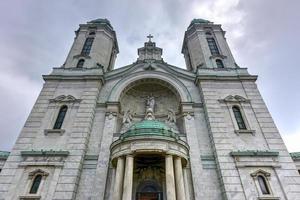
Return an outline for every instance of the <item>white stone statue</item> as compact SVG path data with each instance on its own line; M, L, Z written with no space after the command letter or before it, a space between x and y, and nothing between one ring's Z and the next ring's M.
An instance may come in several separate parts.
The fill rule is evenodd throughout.
M151 95L146 97L147 98L146 101L146 110L151 109L152 111L153 112L154 112L155 102L155 97Z
M171 124L174 123L175 125L176 121L176 116L174 111L170 109L169 108L168 113L167 120L166 121Z
M131 123L133 119L132 115L130 110L128 110L124 113L123 120L123 124L131 124Z

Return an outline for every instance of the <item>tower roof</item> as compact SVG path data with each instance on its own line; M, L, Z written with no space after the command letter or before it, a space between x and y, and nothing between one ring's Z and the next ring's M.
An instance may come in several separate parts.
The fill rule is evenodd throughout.
M198 23L213 23L211 22L208 20L207 20L200 18L196 18L198 19L193 19L191 22L191 24Z
M92 20L86 23L91 24L103 24L104 26L104 24L108 25L112 30L113 28L109 20L105 18L97 18L99 19Z

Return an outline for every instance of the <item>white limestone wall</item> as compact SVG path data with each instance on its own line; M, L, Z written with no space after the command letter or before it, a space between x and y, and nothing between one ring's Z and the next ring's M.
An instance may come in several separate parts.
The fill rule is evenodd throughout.
M100 144L102 136L104 124L106 109L105 107L101 106L97 106L95 115L95 119L93 124L88 146L87 153L85 154L90 155L98 155L100 150Z
M18 195L21 195L21 191L17 187L18 183L21 182L22 173L25 169L19 168L19 164L22 159L20 155L20 151L31 150L38 133L40 133L43 120L43 118L46 114L50 98L53 98L58 82L49 82L44 84L43 88L33 107L29 116L25 123L25 124L4 166L0 175L0 199L16 199ZM19 187L24 187L24 184Z
M224 34L222 30L218 28L215 28L214 34L215 34L216 41L220 51L220 54L226 56L226 57L223 61L224 65L227 67L231 68L235 68L235 61L228 44L225 38ZM217 67L215 63L214 62L215 67Z
M94 112L99 91L101 85L101 81L87 81L83 82L71 81L46 81L42 90L17 140L0 176L0 199L17 199L19 196L26 195L26 190L28 193L28 174L31 170L38 169L43 169L49 173L41 189L42 191L41 195L43 199L73 199L75 196L81 169L83 157L84 157L94 117ZM20 151L43 150L62 150L71 152L65 161L57 165L50 164L40 161L36 161L31 165L26 164L20 155ZM78 99L81 99L81 102L70 105L62 127L65 131L62 135L58 134L52 134L45 135L45 129L51 129L57 116L57 110L61 107L48 101L62 94L67 95L71 95Z
M195 32L194 34L188 37L187 44L186 43L190 57L191 64L193 68L193 71L195 71L197 66L201 65L202 63L205 67L207 65L205 64L209 61L207 56L206 53L207 51L204 50L205 47L203 39L202 39L203 37L200 32Z
M254 159L250 164L253 168L238 168L235 160L230 155L230 151L245 150L268 150L279 151L279 155L278 162L281 167L277 168L269 163L266 170L272 173L271 183L274 191L274 196L283 199L299 199L299 176L283 142L267 109L258 91L255 83L251 81L206 81L202 80L199 84L202 95L207 121L208 120L211 139L214 145L214 149L217 160L218 171L221 181L224 199L234 199L238 200L247 199L257 199L258 195L257 189L255 194L249 185L254 184L253 179L250 175L250 170L252 174L255 170L260 169L259 158ZM229 95L240 95L250 100L250 103L242 106L248 123L251 129L255 130L255 136L250 133L237 135L239 134L234 133L235 128L233 119L230 116L230 111L227 106L219 102L219 99L222 99Z

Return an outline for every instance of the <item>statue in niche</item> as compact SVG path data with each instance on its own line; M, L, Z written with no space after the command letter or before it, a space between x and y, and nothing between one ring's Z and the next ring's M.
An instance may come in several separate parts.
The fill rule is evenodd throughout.
M128 130L128 129L131 125L133 120L133 117L131 112L128 108L128 110L124 112L122 123L122 127L121 132L124 132Z
M155 102L155 98L152 94L146 97L146 110L150 110L151 108L152 112L154 112Z
M124 113L123 120L123 124L131 124L131 123L133 119L132 115L130 110L129 109Z
M174 111L170 109L168 110L168 114L166 122L170 124L174 123L175 125L176 121L176 116Z
M174 111L170 109L168 111L167 120L164 122L166 122L173 132L178 132L178 128L176 124L176 115Z

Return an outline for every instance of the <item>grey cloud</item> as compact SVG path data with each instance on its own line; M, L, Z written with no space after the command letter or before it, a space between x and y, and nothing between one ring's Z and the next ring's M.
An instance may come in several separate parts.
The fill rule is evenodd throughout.
M42 84L41 74L46 74L50 72L52 67L58 67L62 65L72 44L74 36L74 30L78 29L78 24L100 17L108 18L116 31L120 49L116 64L117 68L135 62L137 55L137 48L141 47L146 40L146 36L150 33L155 36L154 40L164 51L163 59L167 62L184 68L184 61L181 52L181 47L184 33L192 18L203 18L210 17L217 23L223 23L223 27L227 32L227 37L237 62L243 67L248 67L251 73L259 75L258 85L282 133L287 134L295 133L300 128L298 121L300 114L300 107L297 101L299 97L300 81L297 77L299 70L298 58L300 42L299 35L300 30L298 23L300 16L298 10L300 2L296 0L285 1L281 0L256 0L246 1L230 0L216 1L204 0L200 1L168 0L156 0L150 1L142 0L102 1L96 0L84 1L68 0L60 1L17 0L13 1L1 1L0 21L2 26L0 30L0 66L2 79L14 77L14 81L7 83L0 82L0 91L1 105L0 124L1 128L0 137L4 138L0 144L0 149L10 150L37 96ZM199 12L194 12L197 7L204 8ZM232 5L229 9L218 5ZM239 38L234 33L242 33Z

